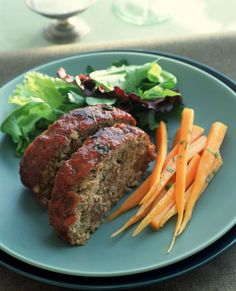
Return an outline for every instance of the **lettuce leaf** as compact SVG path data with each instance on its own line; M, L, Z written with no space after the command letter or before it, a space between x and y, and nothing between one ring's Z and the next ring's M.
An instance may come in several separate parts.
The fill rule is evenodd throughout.
M16 146L16 155L22 155L27 147L35 137L48 127L48 125L52 123L56 120L63 114L75 108L85 106L86 104L85 99L78 101L79 97L76 93L71 91L73 89L77 90L77 86L73 85L69 85L64 81L60 79L47 76L37 72L30 72L26 74L23 82L17 86L12 96L9 97L9 103L16 104L18 107L5 119L1 125L1 131L11 136Z
M158 98L172 97L179 95L181 94L177 92L166 88L161 87L160 85L157 85L143 92L140 91L139 94L142 100L145 100L150 101L154 100Z
M156 128L159 122L169 115L169 113L180 111L183 103L182 97L176 89L177 79L173 74L162 69L158 62L152 62L141 65L129 65L126 60L116 60L109 68L102 70L96 70L92 67L88 66L87 74L81 74L74 76L67 74L64 68L59 68L57 72L57 78L48 76L41 73L32 71L26 74L22 83L17 85L15 90L9 98L9 103L16 104L16 109L10 113L8 117L4 120L1 126L1 131L11 136L16 145L16 151L17 155L22 155L27 147L37 135L43 131L63 114L77 108L89 105L104 104L116 106L132 114L137 120L139 126L152 130Z
M123 65L118 67L116 66L112 66L104 70L100 70L94 71L89 75L92 80L96 81L97 85L101 85L107 90L113 90L116 86L121 88L128 93L135 92L139 86L142 80L147 79L151 82L155 82L159 81L159 79L161 72L161 67L155 62L147 63L143 65L139 66L135 65L128 65L130 66Z
M68 87L67 83L60 79L47 76L37 72L32 71L26 74L25 78L22 84L17 85L15 90L13 96L10 97L9 102L21 105L22 100L30 102L31 98L39 98L50 106L54 108L58 108L62 104L64 100L64 96L59 92L58 88Z
M17 144L16 151L17 155L22 155L29 144L43 129L36 125L41 123L44 119L44 126L47 126L55 120L61 115L56 112L57 111L53 111L49 104L42 102L32 102L27 103L20 107L14 110L4 121L1 126L1 131L12 136L13 141ZM46 124L45 121L49 121Z
M172 90L176 86L177 82L176 77L172 74L162 69L160 65L156 62L150 62L140 66L134 65L127 66L123 65L119 67L112 66L105 70L94 71L89 74L90 78L95 81L97 86L101 86L107 91L111 91L115 89L115 87L119 87L127 93L135 93L145 100L153 100L159 98L164 98L168 96L175 96L180 94Z

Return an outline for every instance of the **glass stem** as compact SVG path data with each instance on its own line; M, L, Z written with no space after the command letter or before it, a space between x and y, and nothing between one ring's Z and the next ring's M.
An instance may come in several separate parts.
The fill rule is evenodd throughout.
M60 27L66 28L72 25L70 24L69 19L71 18L66 18L64 19L57 19L57 26Z

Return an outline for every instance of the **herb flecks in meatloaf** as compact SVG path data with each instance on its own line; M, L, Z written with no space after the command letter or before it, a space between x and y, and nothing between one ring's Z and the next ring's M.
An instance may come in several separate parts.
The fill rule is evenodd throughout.
M143 173L147 168L149 163L154 157L154 147L150 142L150 138L145 132L138 128L128 125L120 124L113 127L102 128L94 135L86 139L83 145L63 165L57 173L49 207L50 222L54 227L59 236L73 245L84 245L90 236L100 225L105 215L129 189L137 184Z
M115 107L102 105L98 105L94 106L90 106L74 110L64 115L58 120L48 127L49 128L35 139L26 150L20 164L20 170L21 180L24 185L36 193L37 198L42 206L47 206L48 200L50 199L56 173L65 160L67 160L82 144L87 137L94 134L98 130L103 127L111 126L117 123L125 123L133 125L137 125L135 119L129 114Z

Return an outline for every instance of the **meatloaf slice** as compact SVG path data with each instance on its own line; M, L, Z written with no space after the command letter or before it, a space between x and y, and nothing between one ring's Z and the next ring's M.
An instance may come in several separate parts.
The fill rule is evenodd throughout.
M22 183L36 194L36 196L42 206L47 206L48 200L50 198L52 189L54 184L54 180L56 173L63 162L69 158L73 152L77 150L82 144L87 137L93 134L98 130L103 127L111 126L117 123L125 123L133 125L137 125L135 119L129 114L115 107L104 105L97 105L95 106L90 106L74 110L64 115L58 120L48 127L49 128L35 139L26 150L24 155L20 163L20 174Z
M74 245L84 245L91 235L100 225L105 215L111 208L126 192L131 187L137 185L142 174L147 168L148 164L154 157L154 146L151 144L149 136L139 128L123 124L119 124L113 127L102 128L94 135L86 139L83 145L62 166L57 173L51 199L49 202L49 210L50 222L60 237Z

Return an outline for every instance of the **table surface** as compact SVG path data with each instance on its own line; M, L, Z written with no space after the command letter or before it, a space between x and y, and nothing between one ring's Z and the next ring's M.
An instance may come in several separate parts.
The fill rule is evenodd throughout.
M210 0L156 0L156 5L167 3L174 15L170 20L162 23L149 26L139 26L124 22L114 15L113 8L113 0L97 0L97 2L86 11L81 14L81 18L87 21L92 31L82 39L77 41L76 44L98 44L102 42L108 42L159 39L159 40L168 39L179 36L184 37L192 35L221 32L236 30L236 23L235 12L236 4L235 0L226 0L222 1ZM4 0L0 0L0 51L11 51L37 47L46 47L54 45L43 39L42 30L49 24L50 20L31 11L27 8L23 0L14 0L14 6L12 1Z

